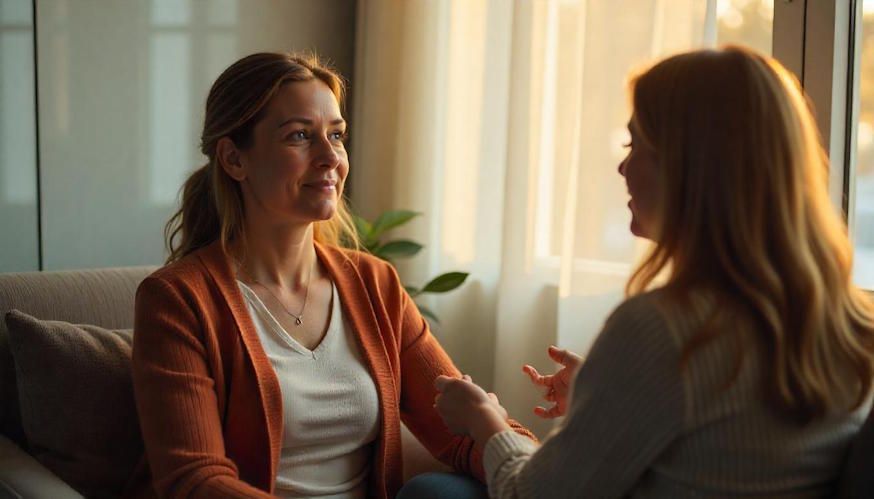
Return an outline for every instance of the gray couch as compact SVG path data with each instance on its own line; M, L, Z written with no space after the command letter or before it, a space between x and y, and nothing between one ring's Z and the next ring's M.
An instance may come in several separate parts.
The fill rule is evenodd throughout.
M0 499L11 497L64 499L83 496L30 455L32 451L22 425L15 366L9 344L4 318L8 310L17 309L39 319L62 321L78 324L90 324L109 329L128 329L133 327L133 306L136 287L143 278L153 271L154 267L129 267L125 268L53 272L35 272L0 274ZM407 430L403 427L405 478L427 471L448 469L436 461Z

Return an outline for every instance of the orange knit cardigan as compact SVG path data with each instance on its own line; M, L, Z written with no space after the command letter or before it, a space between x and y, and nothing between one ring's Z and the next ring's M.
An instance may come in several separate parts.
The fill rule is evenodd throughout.
M228 258L216 242L160 269L143 281L137 291L133 353L133 378L137 407L147 456L131 483L130 495L172 497L269 497L273 490L281 448L283 425L283 404L276 374L260 343ZM393 498L402 482L401 420L435 457L457 470L483 479L482 458L470 439L451 435L433 408L433 380L440 374L459 376L459 372L434 337L390 265L374 257L316 243L317 255L337 287L344 311L355 332L378 391L380 411L380 434L374 447L368 497ZM511 421L514 430L533 439L529 431Z

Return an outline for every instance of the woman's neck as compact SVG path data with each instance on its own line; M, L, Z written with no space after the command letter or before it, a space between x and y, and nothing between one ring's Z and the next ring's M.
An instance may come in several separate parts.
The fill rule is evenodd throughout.
M253 225L246 226L243 249L237 244L233 251L237 264L237 277L244 281L253 281L286 289L295 289L305 287L317 268L313 234L313 223L296 226L270 227Z

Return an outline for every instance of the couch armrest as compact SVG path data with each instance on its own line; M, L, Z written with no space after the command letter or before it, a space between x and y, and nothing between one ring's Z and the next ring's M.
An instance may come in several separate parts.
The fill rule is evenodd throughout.
M0 499L10 498L83 499L81 495L10 440L0 434Z

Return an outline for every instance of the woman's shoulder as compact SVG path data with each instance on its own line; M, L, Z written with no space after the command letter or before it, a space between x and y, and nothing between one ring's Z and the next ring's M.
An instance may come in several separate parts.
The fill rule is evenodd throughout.
M211 281L209 275L206 262L209 260L203 257L208 254L210 249L206 247L194 251L157 269L144 279L140 285L140 289L158 286L164 288L170 288L180 291L184 289L190 290L208 286Z
M202 265L198 254L204 250L200 249L188 254L155 270L148 278L154 278L169 281L174 281L187 278L194 274L198 274L202 272Z
M606 320L601 336L606 340L624 344L631 343L641 344L652 343L659 343L670 344L675 347L682 343L682 319L677 317L678 308L672 296L663 289L656 289L629 297L617 306Z
M388 279L395 280L398 273L390 263L364 251L330 245L322 244L318 246L330 264L337 269L352 268L365 278L376 278L380 280Z
M666 293L659 289L631 296L616 307L607 320L588 353L575 382L574 393L582 393L596 389L620 390L626 394L634 394L635 398L645 398L655 392L674 400L682 400L683 383L678 368L681 360L682 348L665 310Z
M657 289L628 297L615 308L608 319L608 323L618 321L625 322L639 320L649 321L658 324L662 323L668 312L669 306L668 304L669 300L665 291L661 289Z
M658 288L628 298L615 309L611 318L617 321L632 322L649 326L644 329L657 329L666 333L679 343L684 343L701 328L722 304L712 293L702 289L681 290Z
M407 303L406 293L398 275L393 266L388 262L368 253L334 246L318 245L322 260L328 267L340 291L354 294L359 298L368 300L374 303L403 304Z

